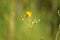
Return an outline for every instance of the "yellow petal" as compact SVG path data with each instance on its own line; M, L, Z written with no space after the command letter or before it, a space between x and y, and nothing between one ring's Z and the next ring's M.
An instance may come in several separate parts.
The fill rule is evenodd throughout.
M27 11L26 14L27 15L30 17L32 16L32 12Z

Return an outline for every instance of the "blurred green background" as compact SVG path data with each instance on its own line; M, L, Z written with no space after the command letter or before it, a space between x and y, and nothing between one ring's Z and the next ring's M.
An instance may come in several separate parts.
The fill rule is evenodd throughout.
M0 40L56 40L56 35L59 29L59 25L58 22L59 24L59 19L58 10L60 10L60 0L0 0ZM25 27L25 24L26 22L29 23L27 19L27 22L26 20L24 24L20 18L22 15L24 17L26 11L31 11L32 13L32 18L31 16L32 20L34 18L39 18L40 20L40 22L36 24L32 25L34 26L30 25L31 26L33 27L29 30L28 31L27 35L26 32L25 32L23 27ZM59 37L60 37L60 33L57 40L60 40ZM26 17L23 19L25 20L28 18Z

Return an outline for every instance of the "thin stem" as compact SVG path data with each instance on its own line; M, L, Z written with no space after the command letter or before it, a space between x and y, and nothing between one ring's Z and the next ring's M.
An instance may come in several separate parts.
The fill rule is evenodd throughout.
M58 38L59 32L59 30L56 35L56 39L55 40L59 39Z
M57 31L56 38L55 40L58 40L58 35L59 37L60 31L59 32L60 29L60 25L59 23L59 30Z

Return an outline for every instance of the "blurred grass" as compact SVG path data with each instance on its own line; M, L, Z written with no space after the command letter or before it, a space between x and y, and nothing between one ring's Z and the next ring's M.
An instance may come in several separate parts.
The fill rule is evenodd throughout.
M57 29L58 31L58 15L56 11L58 10L58 6L60 9L60 1L58 0L50 0L52 1L44 0L39 1L41 0L0 0L0 40L55 40ZM31 11L33 13L32 18L36 18L34 17L40 18L41 22L33 25L33 29L32 27L29 39L25 39L28 37L28 34L26 35L23 28L25 25L24 23L23 25L22 19L21 21L20 16L24 16L26 11ZM53 5L52 3L53 1ZM28 22L27 20L26 22ZM56 3L55 4L55 2L56 2ZM54 7L55 6L57 7ZM19 8L18 9L18 7L19 7ZM25 18L25 20L26 20L26 19ZM28 29L28 31L29 31L29 30Z

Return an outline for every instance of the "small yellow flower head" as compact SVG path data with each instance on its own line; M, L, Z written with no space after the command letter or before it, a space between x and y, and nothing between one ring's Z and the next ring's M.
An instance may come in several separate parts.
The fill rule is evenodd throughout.
M32 12L27 11L26 14L29 18L30 17L32 16Z

